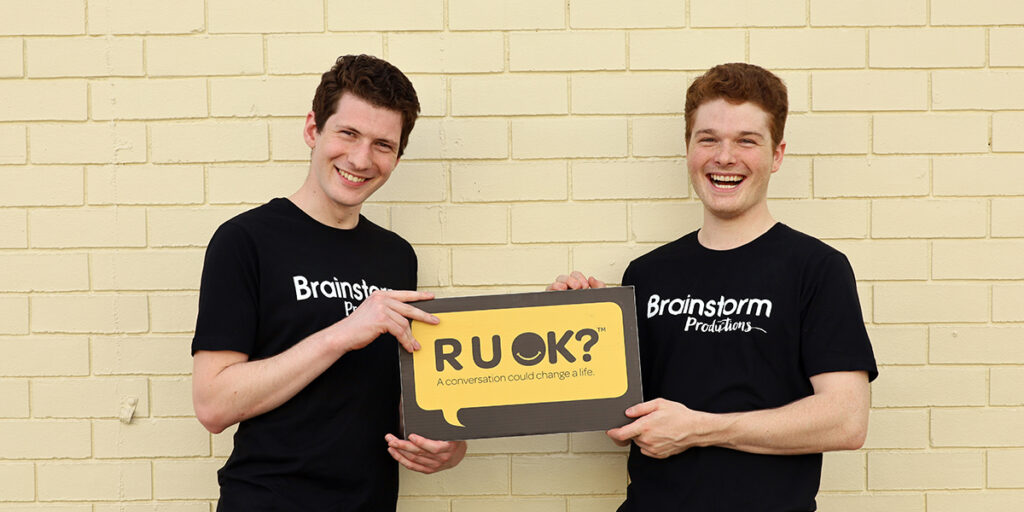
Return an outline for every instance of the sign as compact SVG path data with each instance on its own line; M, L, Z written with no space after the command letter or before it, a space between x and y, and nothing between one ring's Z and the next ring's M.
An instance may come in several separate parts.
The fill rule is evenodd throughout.
M632 287L436 299L412 304L440 318L438 326L412 321L412 332L422 348L412 354L400 349L405 434L417 433L428 438L446 440L610 429L630 423L623 410L642 401L635 301Z

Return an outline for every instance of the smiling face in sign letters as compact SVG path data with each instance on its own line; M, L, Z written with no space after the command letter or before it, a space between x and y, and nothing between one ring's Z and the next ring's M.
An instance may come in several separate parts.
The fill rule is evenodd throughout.
M416 405L425 410L440 410L448 424L463 426L458 419L458 411L463 408L572 401L621 397L628 388L622 308L614 302L591 303L436 313L441 321L437 326L414 321L411 330L423 348L413 354Z

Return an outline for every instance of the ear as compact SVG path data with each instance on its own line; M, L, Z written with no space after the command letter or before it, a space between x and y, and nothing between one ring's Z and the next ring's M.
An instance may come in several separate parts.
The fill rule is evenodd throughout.
M773 152L773 163L771 171L773 173L777 172L781 166L785 152L786 144L785 140L782 140Z
M311 111L307 114L303 130L303 137L306 143L311 149L315 147L319 134L316 125L315 115L313 111Z

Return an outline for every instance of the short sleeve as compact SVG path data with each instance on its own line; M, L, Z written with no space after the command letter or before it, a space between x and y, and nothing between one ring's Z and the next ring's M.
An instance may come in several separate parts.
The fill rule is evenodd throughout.
M820 267L812 276L804 288L804 309L801 325L801 354L808 377L822 373L840 371L867 371L870 380L874 380L878 373L870 341L865 328L853 270L845 256L836 251L823 259Z
M252 354L258 326L258 254L250 236L240 227L229 221L218 228L207 247L201 279L197 322L192 345L192 353L201 350L229 350Z

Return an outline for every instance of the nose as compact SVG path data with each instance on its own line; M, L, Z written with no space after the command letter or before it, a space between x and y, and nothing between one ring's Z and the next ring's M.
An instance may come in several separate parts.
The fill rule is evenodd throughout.
M718 146L718 150L715 155L715 161L718 166L727 166L733 164L736 160L730 144L726 143L723 143Z
M371 165L371 148L369 143L361 143L353 146L348 153L348 160L354 170L363 170L369 168Z

